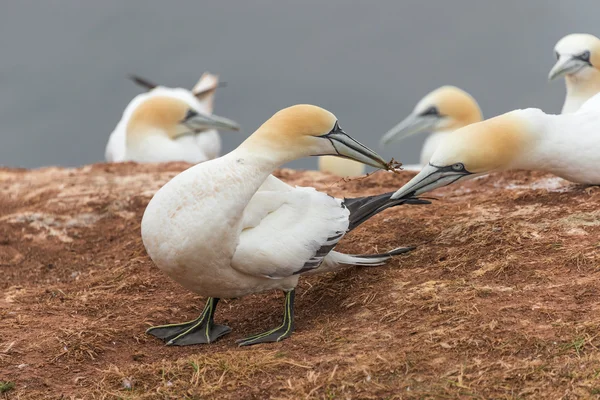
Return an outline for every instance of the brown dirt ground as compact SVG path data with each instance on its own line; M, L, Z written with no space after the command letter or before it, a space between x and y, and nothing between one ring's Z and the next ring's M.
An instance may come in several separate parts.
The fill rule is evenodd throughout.
M599 267L600 189L575 185L538 173L517 172L493 175L434 192L439 200L428 206L405 206L384 212L347 237L337 249L349 252L375 252L412 244L420 245L415 251L378 268L351 268L335 273L301 279L297 300L296 334L284 342L239 349L233 341L279 324L282 312L282 295L271 293L221 302L216 319L234 328L232 333L212 345L172 348L143 333L149 325L194 319L203 307L203 299L166 279L145 254L139 234L141 216L154 191L188 165L177 163L164 165L94 165L76 169L0 170L0 381L16 384L0 397L19 399L61 398L110 399L190 398L249 399L318 399L516 398L555 399L594 398L600 393L600 271ZM414 174L406 171L398 175L383 172L348 182L314 172L281 171L277 174L289 183L314 186L333 195L350 197L396 190Z

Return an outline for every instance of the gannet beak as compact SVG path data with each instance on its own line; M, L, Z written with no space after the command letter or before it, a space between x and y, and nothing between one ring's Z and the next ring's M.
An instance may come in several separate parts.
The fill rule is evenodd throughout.
M320 137L329 139L335 150L337 153L331 155L354 160L373 167L388 170L388 163L374 151L363 145L348 135L340 128Z
M437 115L433 116L429 115L423 116L412 114L392 128L381 138L380 143L382 146L390 143L394 141L397 141L409 136L434 129L438 123L440 119Z
M184 125L194 131L209 129L220 129L238 131L240 130L240 126L235 122L226 118L213 115L202 114L190 109L182 123Z
M549 73L548 79L552 80L565 75L572 74L577 72L590 64L578 58L568 55L565 56L561 56Z
M442 167L434 166L429 162L417 175L391 196L392 199L396 199L418 195L450 184L460 179L473 174L465 169L463 164L458 163L450 166Z

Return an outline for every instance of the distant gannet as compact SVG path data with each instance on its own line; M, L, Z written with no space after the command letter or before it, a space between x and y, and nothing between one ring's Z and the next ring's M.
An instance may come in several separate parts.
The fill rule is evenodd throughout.
M342 130L333 114L319 107L308 105L297 105L279 111L236 149L221 157L192 167L179 174L161 188L147 206L141 224L142 239L149 256L160 269L184 287L209 298L199 319L185 323L153 327L146 332L166 341L168 345L186 345L212 342L230 331L229 327L213 324L213 315L219 298L233 298L274 289L285 291L284 316L282 326L240 341L240 346L277 341L289 337L294 329L294 291L300 275L332 271L344 265L381 265L392 256L408 251L412 248L399 248L386 253L371 255L347 255L332 250L346 233L384 209L405 203L424 204L428 202L417 199L390 201L391 193L354 199L337 199L307 187L292 187L269 174L284 163L303 157L318 155L334 155L351 159L379 168L388 168L386 162L377 154L353 139Z
M421 165L426 165L444 136L450 132L476 122L480 122L483 118L481 110L475 99L468 93L454 86L443 86L426 95L423 99L419 101L411 114L387 132L380 141L383 145L423 132L433 132L428 137L422 147L420 158Z
M149 90L149 92L138 95L127 106L120 121L110 137L106 148L105 157L108 162L134 161L143 162L182 161L197 163L218 157L221 149L220 136L214 128L239 130L239 126L234 122L217 116L212 116L214 93L219 84L217 76L205 72L191 91L180 88L169 88L155 85L142 78L133 77L134 81ZM193 121L188 121L184 124L180 121L170 121L168 126L164 126L165 120L153 117L157 111L163 114L169 110L149 110L148 108L152 103L170 107L177 103L185 103L188 109L198 114ZM134 112L137 118L137 131L131 135L126 132L132 128L130 123ZM154 98L169 98L178 102L155 102ZM156 140L159 135L163 138L169 136L170 141ZM139 112L140 107L147 110ZM151 138L147 143L144 138ZM146 123L139 118L147 119ZM131 140L132 135L136 137Z
M460 129L446 136L428 163L418 174L395 193L391 198L400 199L407 195L418 195L463 179L471 178L495 171L515 169L546 171L573 182L596 185L600 184L600 107L600 93L590 99L575 113L559 115L548 115L537 109L516 110Z
M365 164L348 159L332 156L320 156L318 159L318 165L319 171L328 173L342 177L353 177L360 176L365 174Z
M562 111L563 114L577 111L581 106L585 102L600 91L600 39L590 34L570 34L561 39L555 46L555 53L557 61L549 74L549 81L564 75L565 79L567 92Z

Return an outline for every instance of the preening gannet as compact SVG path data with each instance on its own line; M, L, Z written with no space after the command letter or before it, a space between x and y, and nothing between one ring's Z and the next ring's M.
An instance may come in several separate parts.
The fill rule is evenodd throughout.
M319 171L333 174L342 177L353 177L360 176L365 174L365 164L348 159L331 156L320 156L318 160L318 165Z
M216 129L240 130L236 122L212 115L214 93L219 84L217 76L205 72L191 91L180 88L169 88L156 85L142 78L133 77L134 81L150 91L135 97L126 108L120 121L110 137L106 148L105 157L108 162L135 161L144 162L181 161L196 163L219 157L222 143ZM165 115L176 104L185 104L187 108L198 114L193 121L169 121L154 116L158 114ZM132 128L131 119L135 115L137 120L133 123L138 126L133 134L127 130ZM176 101L154 101L155 98L173 99ZM155 109L150 109L153 103ZM166 111L161 107L167 107ZM163 140L168 137L169 141Z
M406 203L423 204L428 202L413 198L390 202L391 193L354 199L337 199L307 187L292 187L272 176L271 172L284 163L303 157L318 155L334 155L351 159L379 168L389 168L384 160L377 154L353 139L342 130L333 114L319 107L308 105L297 105L279 111L236 149L221 157L192 167L179 174L161 188L150 201L142 219L141 230L144 245L150 257L160 269L187 289L209 298L199 319L185 323L153 327L146 332L166 341L168 345L186 345L212 342L230 331L229 327L213 324L213 315L219 298L233 298L278 288L285 292L284 320L280 327L239 341L240 346L277 341L289 337L294 329L294 291L300 275L334 270L344 265L381 265L392 256L408 251L412 248L399 248L386 253L371 255L348 255L332 250L345 234L372 216L387 208Z
M399 199L407 195L418 195L460 180L474 177L496 171L511 169L520 169L546 171L573 182L600 185L600 104L600 93L590 99L576 113L557 115L548 115L538 109L516 110L460 129L446 136L428 163L417 175L394 194L392 198Z
M562 38L555 46L555 53L557 61L549 74L549 81L564 75L566 84L566 96L562 111L563 114L577 111L585 102L596 94L600 92L600 39L590 34L571 34Z
M443 86L425 95L423 99L419 101L411 114L387 132L381 139L382 146L422 132L433 132L428 137L422 147L420 158L420 164L426 165L444 136L450 132L476 122L480 122L483 118L481 110L475 99L468 93L454 86Z

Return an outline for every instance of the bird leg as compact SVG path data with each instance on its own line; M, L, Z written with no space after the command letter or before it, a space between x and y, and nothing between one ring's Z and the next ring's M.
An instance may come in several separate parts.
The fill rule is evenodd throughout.
M282 324L278 327L268 331L252 336L237 341L239 346L247 346L261 343L276 342L280 341L290 336L294 330L294 309L295 289L285 293L284 312L284 318Z
M171 324L152 327L147 330L146 333L166 341L166 345L174 345L181 346L197 344L207 344L215 341L220 337L230 332L232 329L224 325L215 325L213 320L214 314L219 298L208 298L207 302L200 316L195 320L179 324Z

